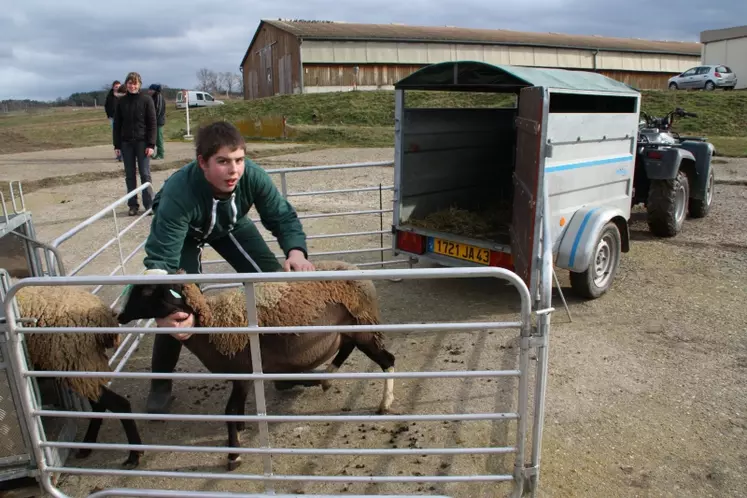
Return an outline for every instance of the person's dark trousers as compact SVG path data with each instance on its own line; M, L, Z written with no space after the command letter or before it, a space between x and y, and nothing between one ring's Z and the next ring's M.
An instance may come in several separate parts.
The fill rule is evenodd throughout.
M259 231L251 221L247 222L238 227L230 234L211 242L210 245L239 273L252 273L257 271L254 264L263 272L282 271L282 266L263 239ZM151 371L155 373L172 373L177 365L182 347L182 342L168 334L155 334L151 365ZM153 379L145 410L150 413L167 413L173 398L171 394L173 384L171 379ZM201 245L195 240L187 239L182 250L180 265L187 273L201 273Z
M141 185L147 182L151 182L150 158L146 156L145 151L147 144L143 141L135 141L133 142L123 141L121 147L124 164L127 192L131 192L137 188L137 178L136 173L139 172ZM143 205L146 210L151 207L153 198L153 192L150 186L142 192ZM139 207L137 194L128 200L128 205L130 209L136 211Z

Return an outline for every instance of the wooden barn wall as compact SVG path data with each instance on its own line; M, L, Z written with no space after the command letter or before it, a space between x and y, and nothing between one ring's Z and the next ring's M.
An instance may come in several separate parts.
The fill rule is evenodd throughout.
M304 64L303 75L304 87L310 90L316 87L352 87L354 84L361 87L385 87L394 85L396 82L426 65L367 64L359 64L357 80L354 71L355 64L308 64ZM667 80L676 73L637 72L610 70L597 70L602 74L640 89L667 89Z
M599 70L598 72L613 79L620 81L640 90L664 89L668 89L668 79L679 73L634 72L626 71L604 70Z
M244 63L243 70L243 78L244 84L243 91L245 100L271 96L279 94L300 93L301 89L300 74L300 45L298 39L293 35L278 29L270 25L264 25L259 32L255 41L249 50L249 54Z
M305 87L352 86L390 86L424 66L422 65L370 64L359 64L357 79L354 70L355 64L304 64L304 73L303 78Z

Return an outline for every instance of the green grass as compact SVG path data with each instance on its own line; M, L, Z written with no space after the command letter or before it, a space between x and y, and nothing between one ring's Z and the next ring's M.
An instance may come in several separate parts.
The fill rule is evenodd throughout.
M393 142L394 95L393 91L365 91L304 95L287 95L247 101L232 101L215 108L190 110L190 124L193 135L199 124L218 120L253 122L261 118L286 117L292 140L329 145L366 146L391 146ZM642 110L660 116L676 107L697 113L699 117L678 119L675 124L675 132L704 135L712 139L719 154L747 156L747 92L739 91L692 92L644 91L642 95ZM57 109L0 116L0 153L6 153L103 144L111 144L111 132L103 108ZM435 107L513 106L513 96L440 92L413 92L407 96L407 106ZM165 133L166 140L180 140L186 131L185 112L168 103Z
M747 137L727 137L709 136L708 140L714 145L717 155L729 157L747 157Z

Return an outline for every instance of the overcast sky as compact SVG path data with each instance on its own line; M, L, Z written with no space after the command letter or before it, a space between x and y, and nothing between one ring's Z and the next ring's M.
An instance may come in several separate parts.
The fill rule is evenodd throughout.
M146 85L157 82L176 87L196 85L196 71L204 66L216 71L238 71L238 66L261 18L292 18L371 23L402 23L416 25L451 25L466 27L627 37L665 40L698 41L701 30L729 27L747 22L747 0L685 0L673 3L648 0L529 0L508 2L504 0L461 0L457 2L440 0L214 0L207 1L137 0L98 2L91 0L69 0L62 2L35 0L12 0L0 10L0 98L52 100L75 92L97 89L115 79L122 80L129 71L139 71Z

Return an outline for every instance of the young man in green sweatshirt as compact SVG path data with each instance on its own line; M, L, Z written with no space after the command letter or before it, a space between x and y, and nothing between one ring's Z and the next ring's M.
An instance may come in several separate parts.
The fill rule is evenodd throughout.
M305 233L294 209L280 193L264 170L245 156L244 141L239 131L228 122L216 122L201 128L196 137L196 159L183 167L168 178L153 200L153 217L150 234L144 247L146 274L172 274L181 268L190 273L201 273L201 257L203 246L209 243L238 273L284 271L313 271L314 267L308 260ZM190 334L155 335L152 357L152 372L171 373L177 364L182 346L181 342ZM146 408L149 413L166 413L172 400L170 379L153 379ZM280 264L247 214L252 205L256 207L262 223L277 239L286 257L284 265ZM159 327L193 327L194 315L180 312L156 321Z

